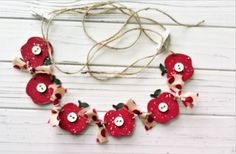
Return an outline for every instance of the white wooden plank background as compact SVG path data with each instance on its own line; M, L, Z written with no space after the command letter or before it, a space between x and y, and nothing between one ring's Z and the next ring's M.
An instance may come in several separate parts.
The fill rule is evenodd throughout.
M47 123L50 105L41 107L32 103L30 99L25 93L25 87L31 76L12 69L11 60L16 56L20 54L19 50L22 44L31 36L40 36L40 21L30 14L31 7L48 11L62 7L73 7L79 4L93 1L82 1L62 0L58 1L0 0L0 103L0 154L15 153L69 153L118 153L186 154L235 154L235 77L235 0L190 0L186 1L180 0L122 0L123 3L135 9L146 7L157 7L166 11L173 15L181 21L187 23L192 23L203 19L207 21L202 27L187 29L176 25L166 18L153 12L147 12L143 15L156 18L163 22L170 29L172 36L171 49L191 55L196 71L194 77L186 86L186 90L196 91L200 93L198 104L191 112L181 108L181 116L168 125L157 125L153 130L146 132L138 121L133 136L120 139L109 138L109 143L104 145L98 145L95 141L96 128L92 126L81 135L73 136L58 128L50 128ZM89 102L92 106L97 108L101 117L110 109L112 104L132 98L139 103L144 111L149 98L149 94L159 87L165 89L165 78L161 77L157 67L166 55L162 55L154 62L149 69L140 74L106 82L100 82L86 75L79 74L70 76L55 72L69 90L62 102L76 101L79 99ZM64 69L76 70L84 60L86 53L92 44L82 32L79 16L62 16L54 25L51 37L56 52L55 57ZM154 48L146 39L142 39L139 44L126 53L114 55L109 52L94 63L95 69L119 70L125 67L134 59L144 56L147 52L152 53ZM102 38L119 27L125 18L119 14L112 14L90 19L89 28L90 33L95 29L100 29L93 34L97 39ZM124 43L131 42L132 38L127 38ZM147 23L150 28L156 27ZM132 57L127 59L122 57Z

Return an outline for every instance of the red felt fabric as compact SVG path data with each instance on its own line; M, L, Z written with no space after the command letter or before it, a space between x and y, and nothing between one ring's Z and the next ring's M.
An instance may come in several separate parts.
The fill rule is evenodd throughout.
M175 74L179 74L182 75L182 80L185 81L189 79L193 76L194 70L192 66L192 61L190 57L186 55L178 53L174 53L176 54L172 54L168 56L165 60L165 66L167 70L167 77L170 78ZM184 70L181 72L176 72L174 68L175 64L179 62L182 63L184 66ZM170 80L169 82L171 82Z
M24 60L24 61L28 62L30 66L34 68L39 66L43 65L46 58L49 57L49 49L46 42L42 39L44 38L36 37L31 37L27 42L27 43L22 46L21 51L22 56ZM41 54L36 56L32 52L32 47L36 45L39 45L41 49Z
M178 116L179 114L179 106L177 101L176 100L175 96L170 93L164 92L166 93L159 94L161 95L156 98L149 101L148 106L147 105L148 112L152 113L153 115L154 120L159 123L166 123L170 121L172 119ZM161 102L165 102L168 106L168 110L165 112L163 112L159 111L158 106Z
M78 134L84 130L87 126L87 121L88 121L87 117L82 115L78 115L78 114L81 110L81 108L73 103L67 103L62 107L62 111L59 114L59 120L60 118L59 126L63 129L71 133L72 134ZM71 113L72 112L77 113L77 117L78 116L76 121L72 123L67 120L67 117L69 113Z
M134 114L130 113L124 106L124 108L117 110L111 110L106 113L104 117L104 122L107 132L111 135L115 137L127 136L131 135L135 126ZM119 116L120 116L124 119L124 123L123 125L118 127L118 126L115 125L114 120L114 119Z
M52 79L54 78L50 75L46 74L35 74L28 83L26 87L26 93L30 96L34 103L41 105L50 103L51 92L48 87L53 83ZM44 83L48 89L43 93L38 92L36 88L39 83Z

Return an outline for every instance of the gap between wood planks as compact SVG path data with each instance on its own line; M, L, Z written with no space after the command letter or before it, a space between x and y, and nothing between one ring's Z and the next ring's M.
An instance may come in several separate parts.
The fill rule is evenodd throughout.
M223 71L236 72L236 68L234 69L219 69L215 68L217 69L211 68L198 68L196 67L193 69L197 70L212 71ZM109 65L105 64L107 65L99 64L91 64L92 67L97 67L95 66L104 67L126 67L126 65ZM77 66L81 66L84 64L79 64L75 62L71 62L67 61L69 62L59 62L55 64L60 65L70 65ZM8 64L13 62L9 60L8 60L0 60L0 63L4 63ZM159 66L150 66L148 67L146 68L149 69L147 68L159 69ZM135 66L131 67L131 69L134 68L140 68L143 66Z
M176 1L177 2L182 4L180 5L171 4L175 2L175 1L168 1L163 4L159 2L155 1L143 1L139 2L135 1L121 1L123 0L117 2L123 3L131 7L132 8L138 9L142 7L159 6L163 9L166 10L170 10L168 9L174 10L174 12L170 11L170 12L173 16L175 13L179 15L180 13L182 14L183 12L179 10L179 8L188 9L189 13L196 15L196 11L198 11L199 10L191 10L189 9L196 8L202 9L204 10L200 10L199 13L207 11L205 10L207 7L209 11L206 17L210 23L213 22L213 24L209 24L209 26L216 27L235 27L235 23L234 23L232 18L235 4L234 1L216 1L216 3L214 3L210 1L194 1L188 2ZM60 2L56 1L57 3L53 2L33 1L23 1L23 3L16 2L14 3L6 1L6 2L2 1L3 5L8 5L13 4L10 9L11 10L4 10L5 8L4 7L2 12L3 12L2 18L27 19L25 18L27 18L31 20L35 20L30 14L30 8L33 7L47 11L56 9L64 7L74 7L79 5L77 4L81 4L95 2L99 2L97 1L92 1L88 0L90 1L71 1ZM217 8L228 8L226 9L231 11L230 12L223 9L223 12L217 16L213 12L219 13L218 12L221 12L221 10L217 12ZM11 8L15 8L19 10L16 13L12 15L11 9L14 10ZM94 19L98 22L105 22L103 21L108 19L104 18L106 19L100 18L102 19ZM221 21L218 25L217 23L222 17L226 22ZM74 20L69 20L65 18L62 20L67 21L72 21ZM110 21L116 23L120 23L121 21ZM230 17L230 19L226 20L226 17ZM232 23L227 24L228 21L231 21ZM190 18L191 22L195 21ZM198 20L199 16L198 15L196 20ZM111 22L109 21L104 21L108 23ZM161 20L165 18L161 17ZM222 15L224 13L225 17ZM188 16L185 17L188 19ZM119 18L116 20L120 20ZM78 21L80 20L76 20L74 21ZM25 10L26 8L26 11L22 11ZM117 18L116 15L115 18ZM170 22L170 20L167 21ZM207 21L206 24L208 24ZM167 22L162 22L165 23Z
M32 20L41 21L41 19L24 17L0 17L0 19L4 19L21 20ZM229 26L213 25L204 25L204 24L198 27L205 28L230 28L235 29L236 27L236 26ZM125 22L117 21L111 21L105 20L107 21L101 20L102 21L94 20L85 21L88 23L106 23L121 24ZM83 20L69 19L55 19L54 21L71 22L80 22ZM180 26L174 23L169 23L163 22L162 24L165 26L175 26L180 27ZM145 22L144 25L153 25L155 24L151 23ZM135 23L131 21L130 24L135 24Z
M216 6L208 5L196 5L190 4L192 5L187 5L186 4L187 3L179 4L166 4L169 2L165 3L159 3L162 2L167 2L164 0L160 0L157 2L154 0L141 0L137 1L133 0L116 0L117 2L124 3L142 4L160 5L166 6L181 7L234 7L231 5L226 5L224 2L224 5L214 5ZM71 2L70 1L66 2L55 1L58 3L48 2L41 2L37 1L27 2L27 3L35 5L42 5L46 4L46 6L52 5L53 6L72 6L77 5L81 2L85 2L86 1L81 1L77 0L76 2L76 0ZM88 0L88 2L93 2L104 1L106 0ZM213 1L217 1L221 2L225 0L215 0ZM191 2L201 1L203 0L195 0ZM174 2L177 1L184 1L182 0L174 0ZM227 0L233 2L235 1L233 0Z

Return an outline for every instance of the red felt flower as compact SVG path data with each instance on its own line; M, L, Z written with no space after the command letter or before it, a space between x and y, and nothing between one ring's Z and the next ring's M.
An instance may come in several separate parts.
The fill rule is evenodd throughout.
M178 116L179 112L179 108L178 103L176 100L175 96L170 93L165 92L161 94L158 97L153 99L149 102L147 107L148 111L149 112L153 114L153 117L156 122L161 123L166 123L170 121L172 119Z
M82 109L78 106L73 103L66 103L62 108L60 113L59 114L59 120L60 118L59 126L63 129L71 133L72 134L77 134L81 132L87 127L87 123L88 119L87 116L79 114L79 113Z
M48 59L49 55L49 49L47 43L42 39L44 38L36 37L31 37L27 42L27 43L22 46L21 51L22 56L25 62L28 62L30 66L34 68L39 66L43 65L47 57Z
M173 75L178 74L182 75L182 80L185 81L189 79L193 76L194 70L192 66L192 61L190 57L186 55L177 53L176 54L172 54L167 57L165 61L165 66L167 70L167 77L172 79Z
M34 103L35 103L40 105L50 103L50 99L52 92L49 88L49 84L50 86L53 82L53 76L46 74L35 74L28 83L26 87L26 93L30 96Z
M132 114L125 106L120 109L116 110L111 110L106 113L104 117L104 122L107 132L111 135L115 137L126 136L127 136L131 135L135 126L134 114Z

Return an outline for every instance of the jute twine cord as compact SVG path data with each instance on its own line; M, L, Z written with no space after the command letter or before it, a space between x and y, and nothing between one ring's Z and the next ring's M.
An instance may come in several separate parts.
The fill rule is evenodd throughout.
M42 35L48 46L50 50L49 54L52 64L56 69L65 74L87 73L97 80L101 80L103 81L128 75L133 75L141 72L150 66L150 65L155 59L159 55L163 52L168 52L175 53L169 49L170 41L170 35L164 42L164 38L159 31L144 27L144 21L150 22L165 31L166 27L161 23L154 19L146 17L141 16L140 13L146 11L155 11L161 13L169 18L178 25L188 27L194 27L199 26L205 21L203 20L195 24L184 24L178 21L173 17L167 13L157 8L143 8L136 11L124 5L117 2L112 2L99 2L84 4L78 7L74 8L66 8L53 11L49 13L50 17L48 20L42 17L42 25L41 27ZM52 50L49 39L49 31L53 21L59 16L67 13L79 14L83 15L82 20L82 24L83 30L85 34L89 39L95 43L90 49L86 57L86 61L79 70L72 72L66 71L60 68L57 64L52 54ZM154 54L146 56L136 60L130 64L120 71L100 71L92 69L91 65L97 54L97 53L102 52L102 48L107 48L113 52L118 52L133 47L138 41L142 35L143 33L149 40L155 44L159 45ZM106 38L102 40L98 41L94 38L88 33L86 23L89 16L94 16L113 13L116 12L120 12L128 17L117 31ZM112 46L111 43L116 41L120 39L129 33L133 32L137 30L138 34L137 37L129 44L125 46L121 47ZM148 62L144 65L131 72L130 69L137 65L140 61L148 60ZM153 39L149 33L157 34L160 38L160 41L158 42ZM131 23L137 27L131 28L126 27Z

